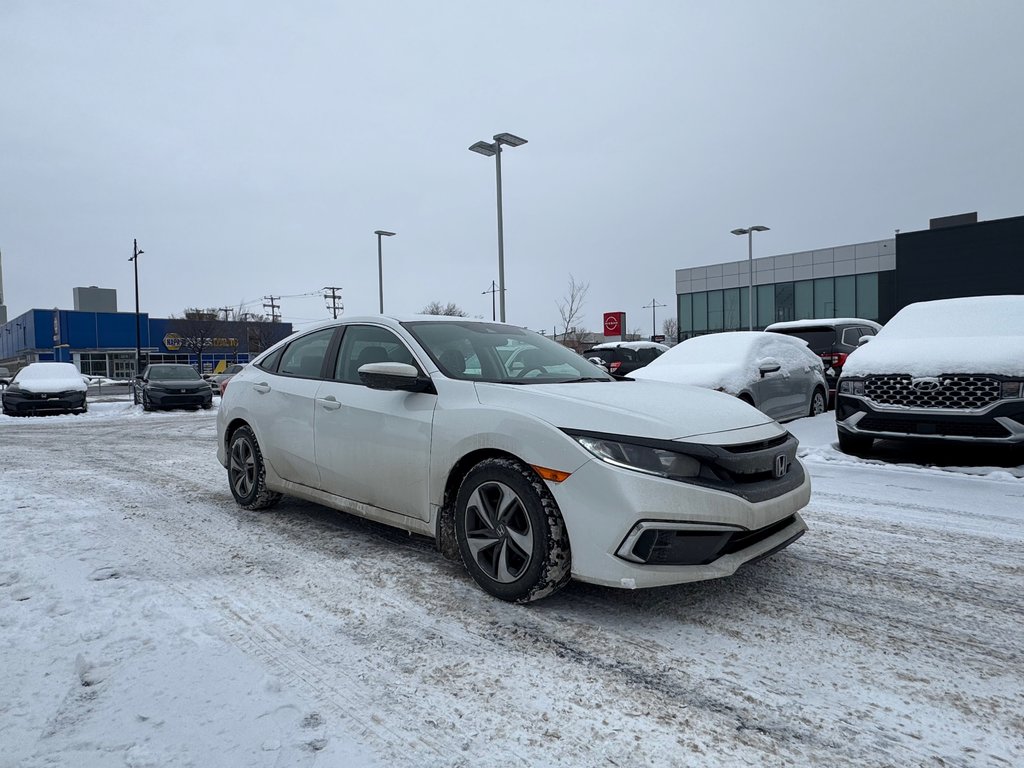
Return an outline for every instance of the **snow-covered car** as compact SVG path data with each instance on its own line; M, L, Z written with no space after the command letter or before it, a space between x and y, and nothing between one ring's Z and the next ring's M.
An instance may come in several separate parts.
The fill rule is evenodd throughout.
M846 453L861 454L871 450L875 438L937 441L946 440L1024 446L1024 295L1011 295L949 299L911 304L899 311L875 337L848 357L838 387L836 413L839 448Z
M740 331L704 335L685 340L643 368L633 373L632 378L690 385L725 392L749 403L776 420L781 421L822 413L826 410L827 388L821 358L814 354L802 339L773 333Z
M600 361L599 365L614 376L623 377L644 366L651 362L669 349L668 345L647 341L635 341L631 342L608 342L595 345L582 353L583 357L596 363L595 358Z
M536 333L508 325L455 317L350 318L291 336L265 352L232 379L218 411L218 454L236 502L247 510L270 507L285 493L435 538L444 556L460 560L485 591L504 600L527 602L555 592L572 578L613 587L642 588L722 577L795 541L807 529L798 512L809 500L810 481L796 455L797 440L774 421L748 405L723 394L644 381L618 382L579 355Z
M794 336L803 339L813 351L822 358L829 387L829 406L834 405L836 383L841 374L847 357L860 346L862 338L875 336L882 326L874 321L857 318L827 318L778 322L767 326L766 331Z
M28 365L18 371L0 395L2 399L2 412L6 415L32 415L56 413L85 413L88 408L86 400L87 386L77 368L72 363L48 362L37 362Z
M143 373L137 377L133 384L133 403L142 405L145 410L180 408L211 408L213 392L209 383L204 380L191 365L162 363L147 366Z

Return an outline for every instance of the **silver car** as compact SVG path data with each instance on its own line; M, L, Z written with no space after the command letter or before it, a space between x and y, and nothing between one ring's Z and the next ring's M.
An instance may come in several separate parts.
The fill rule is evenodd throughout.
M645 379L704 387L727 393L746 401L777 421L782 421L823 413L826 409L828 388L821 359L799 338L757 331L716 333L692 338L677 345L643 368L632 373L630 378Z

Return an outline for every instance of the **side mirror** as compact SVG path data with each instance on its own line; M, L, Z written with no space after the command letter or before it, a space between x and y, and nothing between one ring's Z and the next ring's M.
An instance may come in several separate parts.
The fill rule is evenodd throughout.
M758 361L758 368L760 373L760 377L763 378L769 374L776 373L781 370L781 365L778 360L769 357Z
M435 392L431 379L419 375L417 368L409 364L393 362L366 363L357 370L361 382L370 389L394 391L423 392Z
M144 376L141 374L139 374L135 376L135 379L139 381L145 381Z
M868 335L864 335L858 338L858 346L862 346L872 340L873 336Z

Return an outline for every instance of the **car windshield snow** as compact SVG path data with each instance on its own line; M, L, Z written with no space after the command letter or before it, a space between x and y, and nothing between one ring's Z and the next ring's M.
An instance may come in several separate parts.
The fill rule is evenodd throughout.
M570 350L554 341L532 331L503 325L468 320L464 321L413 321L402 324L421 343L444 374L450 378L514 384L563 383L583 381L615 381L607 373Z

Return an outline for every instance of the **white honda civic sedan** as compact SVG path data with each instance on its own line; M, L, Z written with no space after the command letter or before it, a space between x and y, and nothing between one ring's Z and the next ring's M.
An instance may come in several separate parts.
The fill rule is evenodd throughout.
M629 589L723 577L794 542L807 529L798 511L810 500L810 481L796 455L797 439L757 409L721 392L650 381L618 381L570 350L534 332L508 325L462 318L377 316L334 321L289 337L258 357L231 380L218 413L218 455L237 503L247 509L267 508L288 494L434 538L444 556L460 560L481 588L504 601L529 602L553 593L571 579Z

